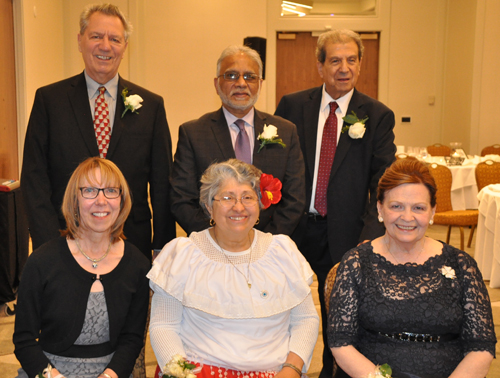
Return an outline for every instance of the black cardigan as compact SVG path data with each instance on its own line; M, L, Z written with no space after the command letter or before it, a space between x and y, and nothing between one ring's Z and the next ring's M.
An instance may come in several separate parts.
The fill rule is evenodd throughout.
M89 293L97 275L85 271L76 261L69 250L65 237L61 237L46 243L32 253L25 266L19 288L14 335L15 354L28 376L33 377L47 367L49 361L43 351L62 356L79 357L90 357L76 355L73 345L80 334L83 326ZM118 377L127 377L131 374L137 357L143 345L149 298L148 280L146 275L150 268L149 262L136 247L126 241L124 255L114 270L100 277L104 288L110 328L110 347L115 353L107 367L118 373ZM91 350L91 354L96 358L100 352Z

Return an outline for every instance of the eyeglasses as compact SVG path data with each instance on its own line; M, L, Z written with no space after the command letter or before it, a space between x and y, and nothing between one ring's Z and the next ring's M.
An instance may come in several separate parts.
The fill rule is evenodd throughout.
M246 196L242 196L239 200L235 197L231 196L224 196L219 199L213 198L213 200L218 201L219 201L220 205L226 208L230 208L234 207L237 203L239 201L245 207L250 207L255 206L259 199L253 196L247 195Z
M243 76L243 79L248 83L256 83L260 78L257 74L247 73L242 74L244 75L240 75L240 73L236 72L227 72L222 75L219 75L218 78L223 77L226 81L235 82L239 80L240 76Z
M94 199L100 194L98 193L102 191L105 197L109 199L114 199L118 198L121 194L121 189L119 188L106 188L84 187L80 187L81 194L83 198L90 199Z

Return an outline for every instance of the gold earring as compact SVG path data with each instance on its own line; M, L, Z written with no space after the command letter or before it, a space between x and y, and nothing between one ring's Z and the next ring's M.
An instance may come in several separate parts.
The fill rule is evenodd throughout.
M209 224L212 228L215 224L215 222L213 218L211 218L209 222Z
M258 225L260 223L260 219L259 217L256 221L255 225Z

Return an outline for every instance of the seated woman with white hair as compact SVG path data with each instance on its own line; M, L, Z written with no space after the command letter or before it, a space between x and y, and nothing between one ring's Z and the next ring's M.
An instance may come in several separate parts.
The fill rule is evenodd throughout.
M212 227L201 232L194 232L188 237L180 237L167 244L156 259L148 275L153 293L150 327L151 341L159 366L168 374L164 366L170 363L176 366L178 355L198 366L197 378L235 378L243 376L297 378L307 371L318 334L319 318L312 299L310 287L313 273L308 263L288 236L264 233L252 228L259 220L260 207L277 202L281 197L281 183L253 166L232 158L226 162L212 164L201 178L200 202L210 217Z

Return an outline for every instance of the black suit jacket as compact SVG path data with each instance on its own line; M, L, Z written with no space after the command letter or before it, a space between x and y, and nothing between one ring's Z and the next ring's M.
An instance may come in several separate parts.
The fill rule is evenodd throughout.
M229 129L222 108L217 111L206 114L200 118L186 123L180 126L178 144L174 159L174 164L171 185L172 211L177 221L188 234L194 231L200 231L209 227L208 218L204 213L199 203L200 178L209 165L215 162L221 162L235 157ZM265 173L280 179L283 185L281 202L261 212L259 225L255 228L276 234L284 234L291 235L298 223L303 212L305 203L304 170L304 163L295 126L291 123L279 117L255 110L254 122L255 139L263 130L264 124L276 126L278 135L286 145L286 149L276 144L266 146L257 154L260 142L255 140L253 155L253 164Z
M66 227L60 208L67 183L74 169L86 158L99 155L88 96L85 74L81 74L41 88L37 90L27 130L21 178L21 185L25 199L34 248L59 235L58 230ZM132 209L125 227L125 236L151 259L151 214L148 202L148 183L154 216L154 233L153 248L160 249L175 236L175 223L170 213L168 178L172 163L171 140L163 100L160 96L120 78L114 123L107 158L115 163L123 173L131 189L133 202ZM121 118L125 107L120 93L126 86L130 94L139 94L144 100L137 114L128 112Z
M377 221L376 192L378 181L385 170L395 160L394 129L395 120L393 112L383 104L355 90L348 107L348 114L354 111L360 120L368 115L365 134L362 139L353 139L345 132L341 134L332 167L327 194L327 203L328 241L333 263L339 262L344 253L366 239L374 239L384 233L384 227ZM297 229L295 238L299 243L305 231L312 190L315 160L318 119L322 95L322 87L318 87L284 96L277 107L275 114L287 119L296 124L306 167L306 211L300 225Z

